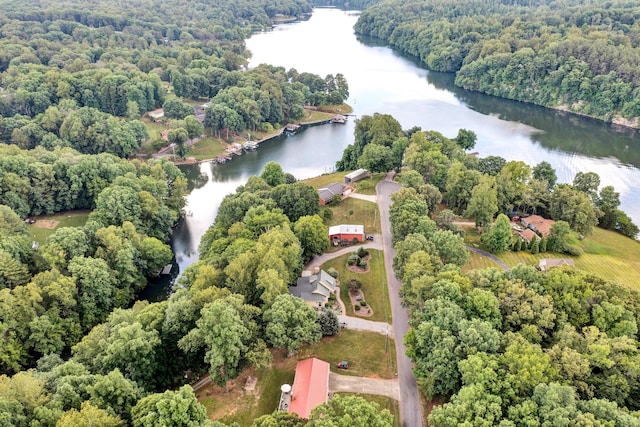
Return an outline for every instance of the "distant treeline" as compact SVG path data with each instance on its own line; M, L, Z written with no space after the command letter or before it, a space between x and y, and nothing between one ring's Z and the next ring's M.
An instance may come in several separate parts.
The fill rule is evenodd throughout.
M430 0L422 2L411 2L404 0L390 0L375 5L363 12L355 28L357 33L380 38L396 48L417 57L431 70L457 73L455 85L497 96L570 111L595 117L608 121L627 123L640 115L640 28L637 24L640 8L636 3L621 0L584 2L575 0L541 1L522 0L494 2L479 0Z

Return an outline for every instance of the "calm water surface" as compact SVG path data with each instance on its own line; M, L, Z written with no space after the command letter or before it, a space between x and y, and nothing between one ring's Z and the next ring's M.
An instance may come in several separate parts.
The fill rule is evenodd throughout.
M250 61L250 67L266 63L323 75L343 73L349 82L351 104L357 116L378 112L392 114L406 129L416 125L425 130L436 130L449 137L454 137L460 128L472 129L479 137L475 150L482 156L497 155L510 160L522 160L531 165L547 160L556 170L560 182L570 182L577 171L599 173L603 185L613 185L621 195L622 207L633 219L636 224L640 224L640 135L636 132L595 121L546 109L468 92L454 87L452 75L428 72L414 61L370 40L359 40L352 32L358 13L332 9L315 9L312 17L307 21L278 26L272 31L254 35L246 42L253 55ZM344 125L328 125L312 127L294 136L270 141L254 151L223 165L202 164L183 168L189 179L191 191L186 208L188 215L175 234L173 246L181 272L198 258L198 245L201 237L214 220L219 205L224 196L232 192L252 175L258 175L267 161L275 161L298 178L306 178L332 171L344 148L353 141L354 121Z

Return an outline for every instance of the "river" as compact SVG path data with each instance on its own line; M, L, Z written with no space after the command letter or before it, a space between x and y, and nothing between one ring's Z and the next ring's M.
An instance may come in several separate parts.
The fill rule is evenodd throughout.
M636 224L640 224L640 136L638 132L582 117L466 91L455 87L452 75L430 72L420 67L417 62L373 41L357 38L353 31L358 12L317 8L309 20L276 26L272 31L253 35L246 43L253 54L249 66L268 63L322 75L341 73L348 79L350 94L348 101L357 116L378 112L392 114L406 129L416 125L425 130L436 130L449 137L454 137L460 128L472 129L479 137L475 149L481 156L498 155L510 160L522 160L531 165L547 160L555 168L560 182L571 182L576 172L594 171L600 175L602 185L613 185L620 194L622 209L628 213ZM288 172L301 179L332 171L344 148L353 141L354 121L350 120L346 125L327 125L312 127L294 136L279 138L264 144L257 151L248 153L224 165L203 164L181 167L189 179L190 192L186 207L187 217L174 233L173 246L180 272L198 259L198 245L201 237L214 220L219 205L224 196L232 192L252 175L257 175L268 161L276 161Z

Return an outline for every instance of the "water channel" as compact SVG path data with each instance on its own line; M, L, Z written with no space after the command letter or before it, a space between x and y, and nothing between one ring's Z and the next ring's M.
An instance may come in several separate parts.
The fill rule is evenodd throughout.
M253 54L249 67L267 63L322 75L341 73L347 78L350 90L349 102L357 116L378 112L392 114L406 129L416 125L425 130L436 130L449 137L454 137L460 128L472 129L479 137L475 149L481 156L498 155L510 160L522 160L531 165L547 160L555 168L560 182L570 182L578 171L599 173L603 185L613 185L620 194L622 209L628 213L636 224L640 224L640 133L593 120L462 90L453 86L453 75L429 72L413 60L373 41L356 38L353 29L358 13L335 9L316 9L309 20L276 26L272 31L256 34L246 42ZM182 168L189 180L190 191L186 208L187 216L174 234L173 247L180 272L198 259L198 245L201 237L214 220L220 201L253 175L258 175L268 161L275 161L299 179L306 178L332 171L344 148L353 141L354 121L350 120L346 125L323 125L309 128L293 136L276 139L262 145L257 151L248 153L224 165L205 163Z

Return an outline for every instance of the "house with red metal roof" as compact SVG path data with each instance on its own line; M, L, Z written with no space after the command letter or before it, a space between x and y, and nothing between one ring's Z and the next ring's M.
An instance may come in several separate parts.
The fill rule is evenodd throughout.
M302 418L308 419L312 410L317 406L328 401L329 385L330 364L316 358L310 358L297 362L294 381L291 392L291 400L288 409L288 413L295 413Z

